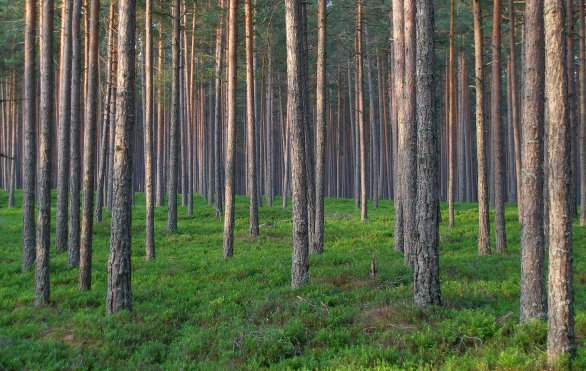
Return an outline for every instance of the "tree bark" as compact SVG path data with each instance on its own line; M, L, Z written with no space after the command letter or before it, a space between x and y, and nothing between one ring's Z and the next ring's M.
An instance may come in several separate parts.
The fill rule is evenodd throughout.
M72 17L72 30L71 34L72 42L71 94L70 133L70 138L69 142L70 146L69 187L68 254L68 268L75 268L79 266L80 230L80 177L81 173L80 160L81 92L81 38L80 32L81 0L73 0Z
M454 210L454 198L455 190L454 186L455 176L455 147L454 143L455 139L455 117L456 113L455 98L455 86L454 66L455 62L454 49L454 34L455 12L455 0L451 0L450 15L450 31L449 58L448 95L448 151L449 162L448 187L448 206L449 226L453 227L455 223Z
M255 153L256 145L256 133L255 135L256 122L254 102L254 81L253 58L253 20L251 0L245 0L245 20L246 42L246 125L247 147L247 158L248 194L250 198L249 211L249 233L251 237L255 237L259 235L258 217L258 182Z
M229 0L229 25L228 38L227 42L228 46L227 71L227 128L226 151L225 180L225 206L224 223L223 254L224 258L233 256L234 230L234 209L235 185L235 167L236 133L236 95L237 73L237 22L238 0Z
M504 145L504 133L502 119L502 97L501 58L501 27L502 7L501 0L495 0L493 3L493 22L492 45L492 83L491 106L491 128L494 132L493 139L494 167L495 222L496 249L497 253L504 253L506 249L505 215L504 206L505 183L504 174L505 168Z
M404 224L402 192L402 171L400 171L400 152L397 138L398 139L401 130L400 124L404 119L404 101L403 92L405 81L405 77L404 73L405 67L405 52L404 27L403 0L393 0L392 6L393 36L393 49L394 95L396 111L397 116L395 121L396 125L395 132L396 153L395 168L395 200L394 204L395 208L394 247L395 251L400 252L404 252Z
M225 0L219 0L219 3L221 15L220 20L216 29L216 45L215 54L216 58L215 65L215 87L214 116L214 166L215 204L216 216L220 217L222 210L222 183L221 179L222 153L221 129L223 121L221 115L221 101L220 97L221 93L221 81L222 59L223 55L222 51L223 37L224 1Z
M26 271L34 264L36 256L35 251L35 189L36 161L36 102L37 98L36 91L36 26L37 0L26 0L25 5L25 41L24 52L25 56L24 69L24 118L23 122L24 128L24 138L23 189L23 231L22 235L23 253L22 270Z
M171 93L171 117L169 137L169 178L167 183L168 187L168 202L167 233L174 233L177 229L177 200L179 143L180 107L180 101L179 92L180 86L179 82L180 72L180 17L181 13L179 0L173 0L173 29L171 45L172 47L172 69L173 71Z
M543 168L544 160L543 147L544 125L544 45L543 0L529 0L526 4L525 16L526 20L525 29L524 81L522 123L522 176L521 181L523 191L520 195L522 204L521 247L520 318L522 322L535 318L546 319L546 295L544 277L544 266L545 240L543 226L543 186Z
M518 214L520 223L522 220L522 211L523 205L522 201L521 176L521 133L519 127L519 107L518 96L517 63L515 40L515 17L514 0L508 0L509 32L509 50L511 89L511 105L512 110L511 114L513 127L514 149L515 176L516 180L516 196L519 212Z
M287 75L290 139L291 151L291 161L292 173L291 177L293 214L293 242L291 287L296 288L306 283L309 279L308 242L309 244L308 229L307 181L306 176L305 135L303 122L307 105L307 99L304 79L306 78L302 65L304 61L300 60L305 57L303 49L301 4L301 0L285 0L285 12L287 55Z
M116 126L115 150L113 176L112 223L108 264L108 285L106 301L106 314L113 314L121 310L132 310L131 273L131 227L133 151L135 116L134 88L135 80L135 42L136 8L135 0L119 0L118 52L119 58L119 66L117 75ZM179 14L177 7L175 15ZM174 4L178 6L178 0Z
M317 65L316 107L316 114L317 118L316 125L316 205L315 228L315 234L312 246L310 248L311 252L322 254L324 250L324 185L325 187L326 137L327 133L326 128L325 97L326 73L326 0L318 0L318 7L317 24L318 28Z
M441 305L441 296L439 276L439 161L438 133L435 114L434 60L435 58L434 43L433 0L416 0L416 7L416 50L417 58L416 62L417 140L417 229L418 236L414 250L414 302L416 306Z
M360 152L360 167L361 211L361 218L362 222L368 221L367 208L368 195L367 184L367 145L366 130L364 120L364 103L363 80L363 52L362 29L363 25L362 14L362 0L358 0L357 7L357 30L356 28L357 46L356 60L357 66L357 92L358 128Z
M586 16L584 10L584 0L580 0L580 86L580 130L578 138L580 172L580 226L586 226Z
M147 261L155 258L154 225L154 188L153 149L153 68L152 21L152 0L146 0L145 9L145 90L146 95L145 100L144 154L145 158L145 198L146 202L145 231L145 253Z
M548 363L553 366L565 355L573 355L575 350L574 333L572 258L572 220L570 191L571 187L570 140L571 124L569 120L569 112L565 37L564 28L564 9L563 0L544 0L545 70L545 89L547 120L548 125L547 144L549 177L548 182L549 194L549 224L548 247L549 251L548 298L548 329L547 352Z
M80 290L89 290L91 287L92 257L93 229L94 176L95 138L97 124L98 102L98 71L99 49L99 18L100 0L92 0L90 12L90 32L88 66L88 94L85 114L84 141L83 192L82 217L80 254L80 273L78 286Z
M41 306L49 303L50 291L50 276L49 271L50 257L49 253L50 245L51 199L51 173L52 143L52 129L54 125L54 99L53 44L53 24L54 4L53 0L43 0L41 4L42 14L40 49L40 131L38 186L38 207L36 253L35 296L35 306Z
M475 65L476 105L476 121L477 155L478 177L477 181L479 226L478 227L478 255L485 255L490 254L489 223L488 186L487 180L488 176L486 160L486 152L485 135L486 131L484 109L484 86L483 53L482 18L480 0L474 0L473 8L474 14Z
M72 0L65 0L62 5L63 9L61 48L60 82L59 97L58 150L57 187L56 224L55 243L57 251L64 251L67 249L68 203L69 181L69 154L70 148L69 141L70 137L71 87L71 16Z

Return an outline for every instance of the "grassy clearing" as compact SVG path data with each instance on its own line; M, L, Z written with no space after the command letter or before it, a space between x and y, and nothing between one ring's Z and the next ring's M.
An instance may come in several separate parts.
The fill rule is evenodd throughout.
M156 261L144 261L144 199L139 194L133 214L133 312L105 317L106 271L110 217L95 228L93 286L91 292L77 292L78 271L67 269L66 253L51 252L51 305L41 309L33 309L34 273L20 273L21 209L6 209L7 193L0 193L0 366L10 369L31 368L190 368L207 369L230 368L353 368L537 369L545 366L546 323L518 324L519 268L519 227L516 208L509 204L506 212L508 253L480 258L476 256L477 217L475 204L456 204L456 228L448 229L446 207L442 204L441 247L441 278L444 307L421 310L411 306L411 273L392 249L393 202L382 201L378 210L369 209L370 223L363 224L352 200L326 200L325 255L311 257L311 284L295 292L289 287L291 256L291 212L278 206L260 208L261 237L254 240L247 237L247 198L237 197L235 258L225 261L221 255L222 224L199 196L195 198L194 218L186 218L186 208L180 208L179 233L165 236L166 208L156 208ZM586 228L574 227L574 247L576 332L578 345L576 369L586 369ZM379 273L374 281L368 278L371 255L377 255ZM511 310L514 314L502 324L496 321Z

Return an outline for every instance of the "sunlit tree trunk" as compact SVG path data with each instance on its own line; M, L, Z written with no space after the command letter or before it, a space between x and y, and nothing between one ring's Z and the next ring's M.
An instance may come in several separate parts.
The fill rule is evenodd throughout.
M36 49L35 45L36 41L36 14L37 0L26 0L25 7L24 82L24 98L23 107L24 115L23 120L24 142L23 153L24 157L23 168L23 222L22 243L23 255L22 266L23 270L28 270L35 262L35 200L36 156L36 121L37 117L36 108L37 95L36 94Z
M92 0L90 12L90 31L88 65L88 96L86 101L84 126L83 186L82 184L83 193L81 239L80 252L80 269L79 282L78 286L80 290L87 290L91 289L93 229L94 173L95 138L98 115L98 71L99 49L99 18L100 0Z
M228 36L227 42L228 46L227 68L227 128L226 151L225 180L225 207L224 222L223 257L229 257L233 256L234 230L234 201L236 189L235 188L235 167L236 133L236 94L237 72L237 22L238 0L228 0L229 17Z
M146 260L154 259L155 255L154 228L154 183L153 179L154 175L153 162L153 65L152 25L152 0L146 0L145 11L145 78L145 114L144 141L145 171L145 198L146 202L145 229L145 236Z
M106 314L113 314L121 310L132 310L131 274L131 238L132 182L133 152L135 117L135 104L134 100L135 88L135 45L136 5L135 0L119 0L118 53L117 95L115 150L113 174L112 223L108 264L108 280L106 300ZM178 14L178 0L175 0L176 14Z
M79 266L80 230L80 177L81 173L80 158L80 139L81 117L81 38L80 32L81 0L74 0L72 11L72 59L71 82L71 89L70 138L69 142L70 146L69 202L68 223L68 267L73 268Z
M41 26L40 55L40 139L38 155L39 164L38 181L38 206L36 252L35 297L35 306L41 306L47 304L50 296L49 251L50 245L51 199L51 182L52 131L54 124L54 99L53 44L53 24L54 4L53 0L43 0L41 4L42 20Z

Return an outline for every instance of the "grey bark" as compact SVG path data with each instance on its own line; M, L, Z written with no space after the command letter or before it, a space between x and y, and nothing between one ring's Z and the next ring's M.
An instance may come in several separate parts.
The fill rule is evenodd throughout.
M180 59L180 15L181 13L179 0L173 0L173 28L171 45L172 49L172 71L173 69L171 100L171 118L169 136L169 178L167 183L168 187L167 193L168 197L167 233L174 233L177 229L177 198L178 168L179 146L180 105L179 95Z
M108 280L106 302L106 314L113 314L121 310L132 310L131 273L131 227L132 189L133 147L134 138L133 134L135 123L135 104L134 100L135 88L135 42L136 8L135 0L119 0L119 15L118 38L119 63L117 76L116 125L115 152L113 174L112 223L108 264ZM175 0L176 6L179 0Z

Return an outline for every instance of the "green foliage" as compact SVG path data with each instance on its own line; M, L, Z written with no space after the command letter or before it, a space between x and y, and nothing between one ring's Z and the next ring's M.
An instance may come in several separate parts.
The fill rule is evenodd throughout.
M388 201L381 202L379 209L370 209L370 223L361 223L358 211L353 208L353 200L326 200L326 249L323 256L311 256L311 283L299 290L290 289L291 225L290 210L265 206L260 209L261 237L252 240L247 233L247 198L236 197L235 257L226 261L221 255L222 224L203 200L197 196L193 219L187 219L185 208L180 208L179 233L165 236L166 208L155 209L157 256L151 263L144 260L144 198L139 194L133 214L133 311L106 317L104 308L110 216L95 228L93 286L90 292L77 291L78 271L67 269L66 254L51 251L51 305L38 309L33 308L34 272L20 272L21 209L6 209L7 193L0 193L0 367L10 369L35 368L188 369L262 368L401 369L544 369L547 324L538 320L519 325L519 227L514 205L508 205L506 212L509 249L504 255L476 257L477 216L475 204L456 204L456 227L448 230L445 204L441 229L441 275L444 304L441 308L417 309L412 306L411 272L392 248L393 204ZM573 365L578 369L586 367L586 272L584 228L574 228L576 331L579 351ZM377 255L379 273L375 279L368 278L372 253ZM505 320L498 320L510 312L514 313Z

